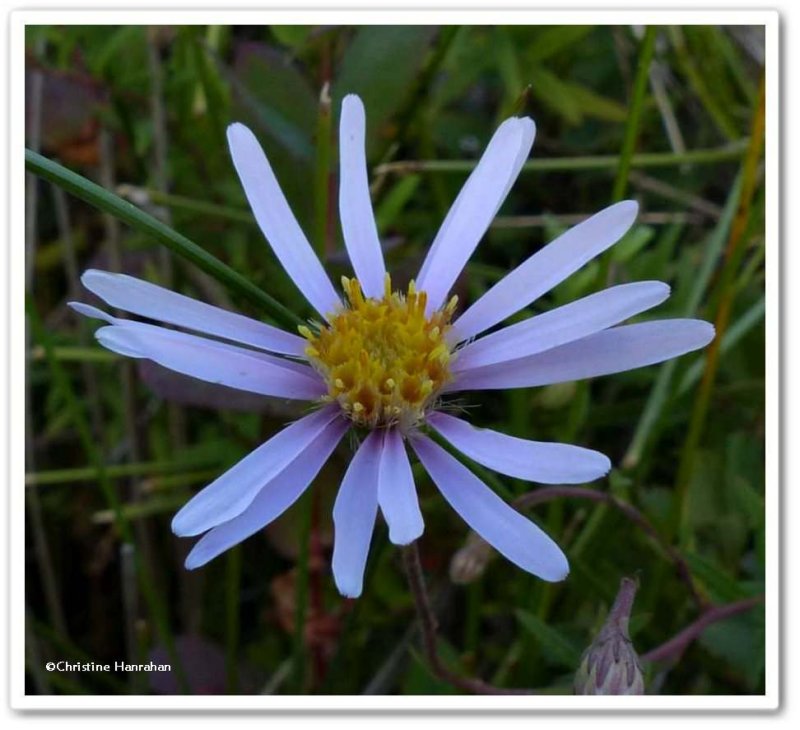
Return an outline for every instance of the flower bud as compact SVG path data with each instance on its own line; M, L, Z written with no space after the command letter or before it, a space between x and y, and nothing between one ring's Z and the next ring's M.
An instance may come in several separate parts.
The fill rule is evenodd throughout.
M628 622L633 601L637 587L635 581L623 577L618 595L603 626L594 641L583 654L574 682L574 693L581 695L625 695L644 694L644 679L637 655L628 634Z
M478 579L484 572L493 555L493 548L475 532L471 530L465 543L453 556L451 560L449 571L451 581L456 584L468 584Z

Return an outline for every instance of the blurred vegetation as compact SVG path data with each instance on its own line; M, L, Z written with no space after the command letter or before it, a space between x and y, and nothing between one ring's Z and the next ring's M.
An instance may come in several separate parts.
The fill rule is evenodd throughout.
M460 185L500 121L511 114L531 115L539 128L532 157L457 286L461 301L470 301L552 237L621 196L641 203L640 221L621 243L518 316L526 317L619 281L658 279L672 284L673 296L648 317L698 316L718 323L717 347L662 365L575 384L467 396L475 422L518 436L580 444L607 453L615 466L608 479L590 486L635 507L655 529L658 542L611 504L557 498L528 511L567 551L573 571L564 584L548 585L497 559L469 586L449 581L448 565L468 532L419 471L419 489L427 528L420 544L439 627L440 654L452 671L505 686L568 694L581 653L600 627L623 575L640 579L630 632L640 655L660 645L697 619L706 607L759 596L764 592L764 187L758 127L764 39L763 28L703 26L650 28L586 26L530 27L28 27L26 91L27 145L141 207L303 317L310 311L265 244L249 212L227 152L224 127L234 119L247 123L260 138L295 213L326 257L334 281L347 271L336 210L336 133L340 98L359 93L367 109L368 155L379 227L396 284L413 275ZM255 303L159 245L158 241L31 175L28 181L27 263L30 319L27 508L28 691L42 693L208 692L435 693L455 691L430 674L414 633L415 614L397 551L377 527L362 599L346 602L336 592L329 573L330 507L349 454L343 446L302 501L266 530L196 573L181 568L189 543L172 537L168 520L189 496L299 413L300 406L229 391L173 375L147 362L125 362L95 345L92 328L64 307L68 299L90 300L77 278L86 267L124 270L220 306L267 318ZM710 625L684 652L645 665L648 692L669 694L763 693L764 689L764 618L761 606ZM43 660L146 662L152 655L174 663L173 675L42 672ZM507 499L537 486L478 472ZM670 556L689 566L695 597ZM328 119L319 99L326 83L333 101Z

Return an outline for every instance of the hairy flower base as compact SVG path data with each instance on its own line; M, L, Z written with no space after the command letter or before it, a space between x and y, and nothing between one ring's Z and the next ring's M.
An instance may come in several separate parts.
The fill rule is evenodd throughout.
M382 299L365 298L358 280L342 277L342 284L349 303L328 318L329 324L314 332L305 326L298 329L309 342L305 352L310 362L323 377L328 387L327 399L338 402L347 416L358 425L371 428L394 425L406 430L420 422L442 388L451 379L450 366L453 355L445 339L456 304L454 296L443 309L426 316L427 293L417 291L414 282L410 282L406 294L392 291L390 276L386 274Z

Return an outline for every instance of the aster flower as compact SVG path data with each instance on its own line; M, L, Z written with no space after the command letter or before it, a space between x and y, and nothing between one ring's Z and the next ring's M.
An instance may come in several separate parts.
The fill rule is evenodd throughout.
M456 392L538 386L609 374L655 363L704 347L713 337L713 327L704 321L677 319L622 325L623 321L665 301L670 287L655 281L620 284L499 330L487 332L544 294L621 238L635 220L638 205L631 200L615 204L577 225L527 259L458 316L450 290L505 199L532 147L536 125L528 118L510 118L500 126L448 212L416 278L404 292L394 291L385 267L369 194L365 153L365 113L359 97L345 97L341 110L339 210L344 239L356 277L342 279L343 297L337 292L293 215L261 147L250 130L238 122L227 129L232 159L258 224L282 266L320 317L294 334L124 275L90 270L81 278L86 287L112 307L181 329L113 317L87 304L71 304L80 313L107 321L95 334L104 347L129 357L150 359L168 368L202 380L260 394L312 402L311 411L272 437L191 499L173 518L172 529L178 536L202 536L187 557L186 568L196 569L273 521L301 496L349 430L362 437L340 486L333 510L335 533L332 566L336 585L344 596L358 597L378 509L388 524L390 541L403 546L422 535L423 525L408 453L409 446L446 500L467 524L511 562L547 581L561 581L569 572L564 552L539 527L506 504L474 474L428 435L431 431L472 460L507 476L542 483L582 483L602 477L610 468L608 457L584 447L526 440L475 427L441 409L445 395Z

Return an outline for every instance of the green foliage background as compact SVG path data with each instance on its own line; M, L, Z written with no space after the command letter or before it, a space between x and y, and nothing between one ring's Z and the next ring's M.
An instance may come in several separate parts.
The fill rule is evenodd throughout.
M612 506L575 499L555 499L529 512L567 551L573 570L567 582L550 586L497 559L467 587L449 582L448 563L467 537L465 527L418 472L426 531L420 549L440 623L440 653L455 671L506 686L569 694L579 656L599 628L623 576L637 575L641 585L630 628L641 655L693 623L702 611L662 547L670 544L689 567L702 605L732 603L764 592L764 183L758 143L750 140L759 113L764 29L701 26L652 28L652 61L637 100L634 87L646 49L641 28L597 26L514 27L28 27L27 145L136 204L301 316L311 314L255 227L228 155L224 127L235 119L249 124L261 141L298 219L325 255L334 282L346 269L336 210L336 128L342 95L357 92L366 106L373 199L395 284L412 276L461 184L499 122L513 113L533 116L538 127L533 156L457 286L461 301L472 301L508 271L563 230L624 194L641 202L641 219L621 243L518 316L526 317L614 283L655 278L672 284L673 297L646 317L697 316L715 321L730 307L717 368L709 370L705 354L594 381L468 397L473 420L516 436L581 444L608 454L615 466L608 479L591 485L636 507L657 528L659 544ZM212 266L203 273L134 222L132 228L30 175L27 253L31 334L28 376L27 583L29 691L58 693L197 692L439 693L455 691L428 672L412 627L416 618L399 559L382 526L375 533L364 596L354 604L338 597L329 574L330 506L349 453L343 447L304 499L269 529L194 574L180 567L188 546L172 537L168 522L179 504L300 412L299 406L220 391L120 359L93 343L91 323L75 318L64 303L87 298L76 278L88 266L121 270L260 318L278 316ZM648 692L671 694L762 693L764 689L764 616L761 606L710 626L682 655L646 667ZM43 673L40 659L145 661L154 652L184 666L169 682L143 674ZM536 486L480 472L507 499ZM327 81L332 101L330 116L320 112L320 91Z

